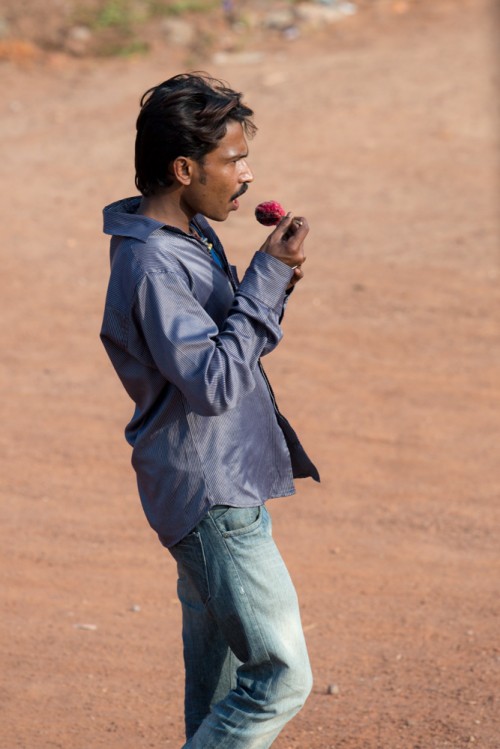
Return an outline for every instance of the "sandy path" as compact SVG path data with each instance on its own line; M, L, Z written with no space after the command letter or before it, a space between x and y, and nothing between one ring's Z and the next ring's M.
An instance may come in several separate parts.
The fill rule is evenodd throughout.
M276 536L297 582L315 675L315 690L304 710L274 745L280 749L455 749L470 745L492 749L500 747L498 607L499 436L500 397L496 105L491 30L494 14L481 2L443 3L433 14L415 13L369 23L358 20L346 32L279 45L253 66L210 66L210 70L245 91L261 129L250 151L256 179L238 214L219 230L241 271L266 234L252 219L253 205L272 196L309 218L312 228L306 276L287 312L284 342L267 364L280 400L322 470L323 484L299 483L296 497L271 503ZM133 124L141 91L178 70L177 61L156 57L138 61L76 64L59 60L53 67L23 71L4 65L1 108L4 349L0 370L4 387L1 550L4 611L1 622L2 749L142 749L181 746L182 667L174 566L144 522L122 433L131 410L97 341L107 274L107 243L100 233L100 210L104 203L134 192L131 165ZM338 684L339 695L326 695L328 684Z

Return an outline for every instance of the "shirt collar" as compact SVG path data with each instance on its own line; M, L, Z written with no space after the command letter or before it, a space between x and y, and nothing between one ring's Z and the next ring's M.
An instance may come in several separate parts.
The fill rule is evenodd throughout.
M105 207L103 211L103 217L104 221L103 230L105 234L116 236L124 236L134 238L144 242L147 240L151 233L165 225L160 222L153 219L137 213L141 200L141 196L135 196L117 201Z

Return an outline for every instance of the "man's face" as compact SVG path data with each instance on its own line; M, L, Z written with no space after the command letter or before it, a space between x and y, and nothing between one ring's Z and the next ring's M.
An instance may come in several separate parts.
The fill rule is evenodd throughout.
M238 198L246 191L248 185L253 179L253 175L247 164L248 148L242 125L236 121L228 121L226 134L215 149L206 155L202 162L192 162L193 175L190 184L186 186L183 192L183 200L191 214L201 213L211 220L224 221L231 211L237 210L239 206Z

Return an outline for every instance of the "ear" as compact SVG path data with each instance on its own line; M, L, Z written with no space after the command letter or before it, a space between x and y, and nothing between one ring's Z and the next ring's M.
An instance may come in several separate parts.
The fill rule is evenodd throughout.
M172 171L174 176L179 183L186 186L191 183L193 175L193 161L188 157L178 156L172 163Z

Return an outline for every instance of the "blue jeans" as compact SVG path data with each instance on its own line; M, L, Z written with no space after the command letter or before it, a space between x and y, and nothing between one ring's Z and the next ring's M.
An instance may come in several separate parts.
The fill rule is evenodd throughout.
M178 593L182 606L185 673L185 706L186 742L183 749L265 749L271 745L283 727L302 707L312 687L312 676L301 624L296 593L285 565L272 538L270 517L264 505L250 508L214 507L187 537L169 549L178 564Z

